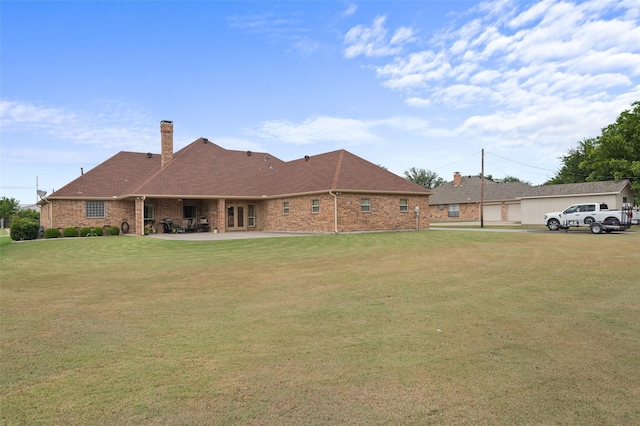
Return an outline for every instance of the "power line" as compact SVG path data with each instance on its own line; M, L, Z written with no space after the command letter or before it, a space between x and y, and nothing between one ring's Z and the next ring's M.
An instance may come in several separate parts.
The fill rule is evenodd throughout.
M513 160L500 156L499 155L487 152L487 154L490 154L497 157L514 163L533 168L547 171L551 172L556 173L557 171L549 169L536 166L534 166L524 163Z
M467 157L456 160L452 162L436 168L431 169L433 170L437 170L442 168L447 167L456 163L463 161L481 153L478 151Z

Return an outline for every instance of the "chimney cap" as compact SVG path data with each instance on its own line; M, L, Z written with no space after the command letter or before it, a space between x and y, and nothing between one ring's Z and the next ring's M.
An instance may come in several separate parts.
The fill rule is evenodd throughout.
M173 124L173 121L167 120L161 120L161 124Z

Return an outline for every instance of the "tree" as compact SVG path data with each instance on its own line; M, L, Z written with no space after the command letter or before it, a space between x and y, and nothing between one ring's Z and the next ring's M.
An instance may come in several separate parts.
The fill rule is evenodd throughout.
M422 168L418 169L413 167L403 173L406 179L428 189L433 189L445 183L445 181L434 172L429 171Z
M495 180L495 182L500 183L519 182L531 185L531 182L521 180L521 179L514 176L510 176L508 175L504 177L505 178Z
M563 165L557 175L544 184L564 184L584 182L590 172L581 167L581 165L587 158L587 153L592 151L597 142L595 137L578 142L578 147L569 149L568 154L559 158L563 164ZM586 163L582 166L586 168Z
M14 198L8 198L3 196L0 200L0 218L5 220L5 226L7 226L7 223L11 217L17 214L19 210L19 201Z
M527 181L524 181L519 178L512 176L508 175L501 179L497 178L495 178L490 174L484 176L484 179L495 183L503 183L516 182L520 182L531 185L531 183ZM478 174L477 176L478 178L482 178L482 174Z
M576 149L571 149L566 156L561 157L563 165L558 174L547 183L569 183L591 181L630 179L635 195L635 204L640 204L640 100L632 104L633 109L623 111L615 122L602 129L601 135L596 138L583 140Z

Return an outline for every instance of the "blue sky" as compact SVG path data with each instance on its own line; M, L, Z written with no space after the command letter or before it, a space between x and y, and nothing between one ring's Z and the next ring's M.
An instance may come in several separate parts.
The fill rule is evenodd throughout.
M160 152L160 120L173 120L176 151L201 136L228 149L266 151L285 161L343 148L399 175L411 167L428 169L449 181L456 170L467 176L481 173L481 149L486 149L485 173L498 178L510 175L539 185L554 175L560 166L559 157L584 138L595 136L640 97L640 0L447 1L254 1L192 1L188 2L128 1L1 1L0 92L1 194L30 204L36 201L36 183L49 194L120 151Z

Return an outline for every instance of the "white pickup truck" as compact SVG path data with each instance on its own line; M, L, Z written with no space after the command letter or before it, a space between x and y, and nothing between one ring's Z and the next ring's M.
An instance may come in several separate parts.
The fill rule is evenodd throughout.
M603 230L619 230L619 228L627 228L632 224L638 224L640 221L640 211L633 209L626 204L624 210L609 210L607 204L597 203L582 203L572 205L561 212L556 212L546 213L544 217L545 225L551 230L567 229L571 227L577 227L584 226L591 227L593 223L605 225Z

